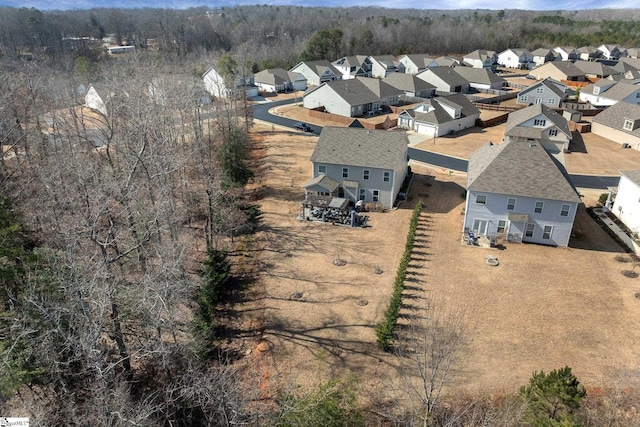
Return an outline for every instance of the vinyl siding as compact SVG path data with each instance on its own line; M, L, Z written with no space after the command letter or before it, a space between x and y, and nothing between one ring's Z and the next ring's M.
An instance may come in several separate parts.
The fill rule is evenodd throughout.
M618 186L618 192L613 206L612 211L632 232L640 232L640 188L625 176L621 176Z
M524 236L522 241L557 246L564 246L568 245L577 208L577 203L545 199L538 199L526 197L470 191L467 195L464 226L465 230L472 228L475 219L488 220L487 235L492 236L496 234L499 220L507 220L509 213L529 214L529 223L535 224L534 236L529 238ZM553 226L553 231L550 239L542 239L544 226ZM517 198L515 209L507 212L507 200L511 197ZM534 212L535 202L539 200L544 202L543 212L538 214ZM477 194L487 195L486 205L475 204ZM570 204L569 216L564 217L560 215L563 204Z

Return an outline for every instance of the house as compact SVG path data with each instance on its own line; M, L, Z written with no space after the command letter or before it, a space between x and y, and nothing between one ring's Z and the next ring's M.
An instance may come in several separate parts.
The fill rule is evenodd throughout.
M629 171L624 171L620 172L620 179L616 191L614 204L610 209L612 213L618 217L627 227L631 232L636 234L640 233L640 170L633 170Z
M307 80L307 85L318 86L323 83L342 79L342 73L337 69L327 60L320 60L316 61L304 61L299 63L290 70L292 72L302 74Z
M454 67L460 65L461 65L461 61L458 59L454 57L448 56L439 56L432 61L436 64L432 66L449 67Z
M640 58L640 48L628 48L626 57L636 59Z
M619 46L615 44L603 44L596 48L601 54L601 58L609 60L618 60L621 56L625 56L623 52Z
M640 104L640 85L635 85L624 80L618 81L606 79L601 79L595 83L589 84L580 91L579 98L580 102L590 103L595 106L600 107L606 107L611 106L621 101L627 102L633 104Z
M434 68L429 68L417 75L417 77L435 86L437 91L453 93L455 92L462 93L469 93L470 84L466 79L456 72L454 68L448 67L432 67Z
M533 142L541 144L548 151L553 154L560 153L568 149L572 136L567 120L561 115L543 104L535 104L526 108L515 111L509 114L505 128L504 141L526 142L525 143Z
M490 89L497 90L501 90L509 84L507 82L503 77L499 76L489 69L481 68L476 68L464 66L456 66L454 69L456 73L465 79L469 84L471 88L482 90Z
M512 49L510 48L498 54L498 64L504 67L518 69L532 69L534 65L533 59L533 55L528 50L524 49Z
M392 73L382 81L393 87L403 92L404 92L404 97L417 98L429 98L434 96L436 90L434 86L424 80L421 79L414 75L406 73Z
M485 50L476 50L468 54L463 57L463 63L471 67L476 68L482 68L494 70L496 66L497 62L497 55L495 51Z
M387 77L390 73L400 72L404 73L405 71L404 65L393 56L391 55L381 55L379 56L369 56L368 58L371 65L371 76L375 78L383 78Z
M108 95L111 93L105 90L100 90L100 93L98 91L94 85L90 84L84 96L84 103L87 107L97 111L101 113L106 116L108 113L106 104L109 100L109 96L107 99L103 99L103 97ZM103 96L99 94L102 92Z
M574 63L561 61L552 61L546 63L531 70L529 74L533 75L536 79L541 80L548 78L563 82L564 81L571 82L573 81L578 82L582 82L586 80L584 72L575 66Z
M214 68L211 68L203 74L203 80L208 93L217 98L226 98L239 97L243 94L248 98L258 96L258 88L254 83L254 77L250 73L245 76L236 76L235 78L231 76L225 78L218 73Z
M341 74L343 80L352 79L356 77L371 77L370 72L365 71L365 65L367 62L367 56L363 55L357 55L353 56L345 56L331 63Z
M441 136L449 134L475 126L476 121L480 115L480 110L476 107L462 94L453 95L434 98L424 103L413 109L404 111L398 115L398 127L414 130L419 133L431 136Z
M356 79L342 80L324 83L320 86L306 92L303 98L303 107L311 109L323 107L326 112L347 117L354 117L379 112L384 105L397 105L404 94L404 92L378 79L357 77Z
M586 61L593 61L601 57L602 53L595 47L586 45L588 46L583 46L575 50L578 55L578 59Z
M426 54L406 54L399 57L399 62L403 64L405 73L415 75L423 71L427 68L433 67L438 65L433 58Z
M530 105L535 104L544 104L553 107L559 107L561 102L565 101L567 97L567 86L550 78L546 78L519 92L517 100L518 104Z
M545 48L540 48L531 52L535 66L542 65L547 62L556 60L557 55L554 50Z
M594 79L599 78L605 78L611 75L619 74L618 72L604 63L599 61L583 61L579 60L574 62L575 67L579 69L584 74L586 78L590 78Z
M274 69L266 69L255 74L254 81L261 91L274 93L278 92L301 91L305 91L307 87L307 79L301 74L288 71L281 68L276 68Z
M593 118L592 127L592 133L635 149L640 151L640 105L624 102L619 102L600 113Z
M560 61L574 61L579 59L579 54L577 50L573 47L569 46L558 46L553 49L553 51Z
M562 167L558 165L542 146L536 143L525 143L513 141L497 145L487 143L474 152L469 159L464 223L463 230L467 232L471 231L478 236L487 236L491 238L501 238L513 242L527 242L558 246L567 246L569 241L577 208L581 201L579 196Z
M318 195L330 195L347 199L352 202L360 201L378 203L385 208L392 208L407 173L408 162L407 149L409 141L405 131L394 132L354 128L332 127L324 127L311 157L312 169L312 179L303 185L307 194Z

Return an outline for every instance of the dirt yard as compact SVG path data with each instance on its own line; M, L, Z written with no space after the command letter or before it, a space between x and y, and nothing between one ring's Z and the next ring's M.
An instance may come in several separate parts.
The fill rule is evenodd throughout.
M311 175L309 158L317 138L292 132L271 131L271 127L258 124L254 130L266 147L263 178L257 184L265 196L262 201L263 227L257 238L260 251L262 297L240 308L251 321L264 324L263 340L258 346L263 358L263 378L270 386L298 384L309 387L332 378L353 379L365 393L386 388L396 377L397 358L376 349L375 329L389 300L393 278L403 250L413 203L420 198L426 203L423 215L404 315L419 314L423 298L439 294L451 307L466 307L471 340L451 388L485 392L514 391L536 371L571 366L580 380L590 386L599 386L621 380L636 368L640 355L640 300L633 295L640 291L640 279L628 279L619 272L632 266L614 259L621 250L583 211L579 213L570 249L508 243L503 251L461 245L464 174L445 175L416 164L411 166L417 175L410 194L410 202L394 212L370 213L369 228L355 229L296 220L303 194L301 186ZM495 268L484 263L486 254L497 255L501 264ZM333 265L336 257L348 262L343 266ZM384 272L375 275L376 267Z

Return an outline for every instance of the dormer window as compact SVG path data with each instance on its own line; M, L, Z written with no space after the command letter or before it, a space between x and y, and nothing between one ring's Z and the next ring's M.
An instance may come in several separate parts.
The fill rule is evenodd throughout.
M593 92L594 95L599 95L600 91L600 87L594 87Z
M535 119L534 122L534 126L539 127L544 127L546 124L546 120L544 119Z
M624 130L631 131L634 129L634 120L629 119L625 119L623 127Z

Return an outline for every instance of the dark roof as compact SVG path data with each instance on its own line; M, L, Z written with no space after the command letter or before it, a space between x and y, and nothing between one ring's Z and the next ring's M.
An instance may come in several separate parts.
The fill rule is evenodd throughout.
M619 131L633 135L636 137L640 137L640 127L631 131L625 130L623 127L626 119L635 120L640 120L640 105L632 104L622 101L620 101L604 110L593 118L593 122L601 124L615 129Z
M364 127L361 122L357 119L354 119L349 125L348 127L351 128L364 128Z
M534 135L541 135L542 130L549 127L539 128L526 127L534 130L524 130L516 128L522 128L521 124L534 118L541 115L551 122L562 132L571 138L571 133L566 119L556 112L543 104L535 104L530 106L513 112L509 114L505 128L505 135L519 136L540 137Z
M389 85L378 79L361 77L358 77L354 79L340 80L323 83L319 87L305 93L305 96L314 91L326 86L332 89L335 93L346 101L349 105L354 106L361 105L378 101L383 97L400 96L403 92Z
M409 141L405 131L370 130L355 128L333 127L324 127L311 157L311 162L388 169L394 169L401 163L406 162L406 154Z
M470 155L467 179L467 189L471 191L484 192L580 203L580 198L565 172L560 169L558 165L541 145L537 143L530 144L526 142L513 141L497 145L487 143Z

